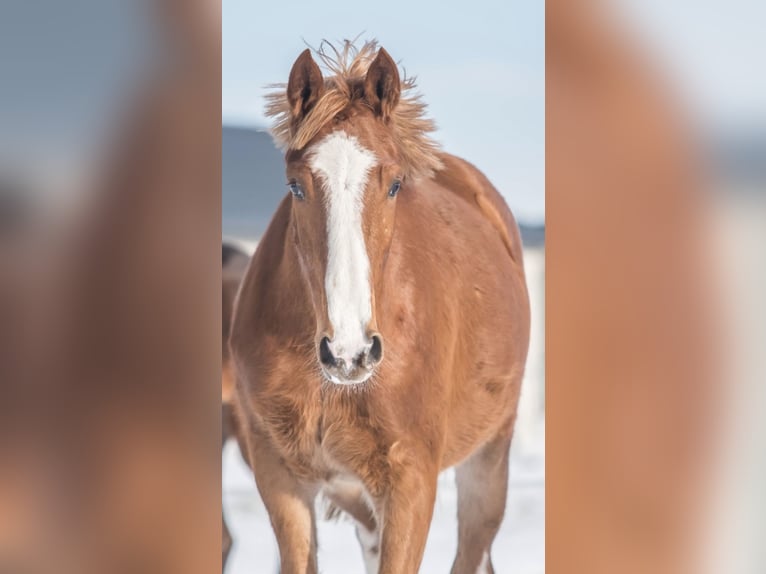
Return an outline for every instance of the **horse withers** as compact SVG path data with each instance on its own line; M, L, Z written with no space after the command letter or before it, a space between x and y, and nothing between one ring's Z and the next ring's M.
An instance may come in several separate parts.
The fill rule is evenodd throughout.
M278 541L283 574L317 572L315 498L320 492L355 521L368 572L402 574L417 572L424 553L440 470L457 467L459 538L453 573L493 572L489 550L503 518L507 489L509 451L529 339L530 317L519 232L510 210L486 177L468 162L442 152L430 136L434 128L410 78L401 79L396 65L387 52L371 41L359 49L350 44L317 52L330 72L325 78L308 49L295 62L285 89L271 95L268 113L276 120L272 133L285 150L288 191L258 247L240 290L230 344L237 370L236 404L259 488Z

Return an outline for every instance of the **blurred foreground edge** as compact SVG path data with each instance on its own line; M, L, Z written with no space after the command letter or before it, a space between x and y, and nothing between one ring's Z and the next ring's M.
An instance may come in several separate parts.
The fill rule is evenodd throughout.
M705 478L716 425L715 400L716 345L712 338L711 267L705 245L706 209L702 177L681 114L639 52L603 12L604 5L586 0L572 2L555 0L546 6L546 127L547 236L546 353L547 396L546 571L553 574L670 573L696 571L699 520L703 510Z
M87 198L69 222L37 218L33 200L3 201L0 281L0 342L4 343L0 366L0 571L4 574L103 574L107 573L208 574L220 569L220 413L217 384L221 362L220 263L221 128L220 2L163 0L146 5L154 19L147 26L156 65L139 86L132 86L100 163L94 166L88 189L74 193L75 199ZM103 24L85 19L83 27Z

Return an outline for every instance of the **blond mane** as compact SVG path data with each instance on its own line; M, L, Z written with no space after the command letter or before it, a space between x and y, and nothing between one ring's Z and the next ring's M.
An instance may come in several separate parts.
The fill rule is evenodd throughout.
M267 95L266 115L274 120L271 133L278 146L286 151L303 149L320 131L353 102L357 92L354 87L364 80L367 71L378 51L378 43L374 40L365 42L361 48L357 48L353 42L345 40L340 49L324 40L318 49L313 50L326 71L324 94L299 125L292 121L286 90L286 84L273 84L274 91ZM427 106L415 90L415 78L404 75L402 81L400 100L392 112L388 124L401 157L405 173L413 178L430 177L443 167L439 156L441 146L429 136L436 128L435 123L425 115Z

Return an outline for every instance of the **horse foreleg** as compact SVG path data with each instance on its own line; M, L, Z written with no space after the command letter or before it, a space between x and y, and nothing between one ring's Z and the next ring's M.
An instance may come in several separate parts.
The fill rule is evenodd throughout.
M418 468L400 468L395 471L396 477L393 481L382 506L382 524L379 574L416 574L422 560L434 507L438 474L438 464L426 470Z
M225 520L225 517L222 516L222 572L225 572L226 565L229 554L232 544L232 539Z
M458 491L458 550L451 574L494 574L490 553L490 548L501 524L504 515L507 493L510 436L504 435L498 437L478 450L456 468L456 479Z
M266 439L253 437L248 439L250 455L249 459L256 462L253 469L258 489L268 512L280 551L281 574L317 574L317 544L314 502L317 490L314 486L303 483L294 477L285 467Z
M378 574L380 557L380 530L374 512L367 500L361 483L337 481L332 485L324 490L325 495L336 507L352 517L355 523L357 538L361 547L365 564L366 574Z

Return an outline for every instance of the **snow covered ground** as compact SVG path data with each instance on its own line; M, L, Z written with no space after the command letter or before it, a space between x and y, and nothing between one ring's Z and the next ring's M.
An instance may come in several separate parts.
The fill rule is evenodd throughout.
M532 340L510 464L509 493L505 519L493 547L493 560L497 574L542 574L544 570L545 539L544 372L544 251L530 250L525 253L533 317ZM257 492L251 473L242 460L235 444L231 441L225 448L223 459L223 505L234 542L226 574L275 574L278 570L277 547L264 506ZM453 470L447 470L440 478L435 509L427 546L421 569L422 574L439 574L449 572L457 545L456 496ZM320 521L318 526L319 568L325 574L364 574L364 565L352 523L342 520L334 522Z

